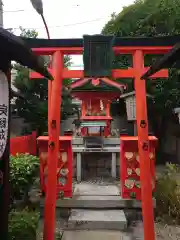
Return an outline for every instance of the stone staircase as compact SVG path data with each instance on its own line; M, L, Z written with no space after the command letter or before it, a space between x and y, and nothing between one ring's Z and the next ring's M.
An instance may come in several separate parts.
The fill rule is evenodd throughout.
M63 234L63 240L70 240L73 235L72 232L76 235L80 236L82 235L84 239L87 234L87 230L93 237L94 232L103 236L104 236L105 240L108 234L113 234L114 230L117 234L119 238L112 238L115 239L126 239L128 240L132 238L120 238L121 234L123 236L128 230L131 220L137 220L137 216L141 218L141 202L134 200L127 200L121 199L119 188L119 181L101 181L93 181L87 182L75 183L73 197L72 199L58 199L56 209L56 234ZM41 208L41 219L43 219L44 200L42 199L40 204ZM109 231L107 235L102 233ZM42 220L41 223L42 226Z
M127 228L127 221L124 212L121 210L113 207L113 203L118 197L120 198L119 190L118 185L107 182L105 183L90 183L82 182L75 185L74 194L73 198L71 201L72 205L71 206L71 214L68 221L67 228L69 230L101 230L105 229L112 230L123 230ZM108 198L111 198L111 206L108 204L109 200ZM104 208L102 208L101 202L104 202ZM66 200L62 200L69 204L71 203ZM72 210L73 203L74 205Z

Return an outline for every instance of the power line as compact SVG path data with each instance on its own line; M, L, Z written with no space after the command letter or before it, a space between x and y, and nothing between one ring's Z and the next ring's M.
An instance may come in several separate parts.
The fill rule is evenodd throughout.
M86 21L75 23L68 24L55 26L50 26L47 28L56 28L67 27L79 25L88 23L100 21L100 20L105 19L108 17L110 17L111 16L107 16L107 17L99 18L87 21ZM35 28L31 27L26 27L29 29L44 29L44 26L40 27L33 27ZM9 27L5 29L11 29L15 30L20 28L19 27L13 28L12 27Z
M20 10L13 10L3 11L3 13L14 13L19 12L32 11L31 9L27 10L23 9L25 10L22 9L18 9Z
M19 9L15 10L4 10L3 13L14 13L23 12L30 11L34 11L34 9ZM78 4L74 5L70 6L72 7L80 7L80 5ZM68 7L69 7L69 6L68 5Z

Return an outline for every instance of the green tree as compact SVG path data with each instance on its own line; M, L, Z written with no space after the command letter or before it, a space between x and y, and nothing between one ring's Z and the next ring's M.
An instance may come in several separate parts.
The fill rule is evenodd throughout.
M24 118L25 122L30 123L30 130L37 130L40 135L44 132L47 132L48 105L48 82L46 79L32 80L29 79L29 69L25 68L18 64L14 64L14 68L16 71L16 76L14 82L14 86L18 89L18 94L16 94L16 99L15 101L17 114L21 117ZM65 86L71 84L71 79L65 79L63 82L62 101L61 110L60 108L61 114L61 120L63 120L73 113L74 109L69 92L67 91ZM32 38L36 38L39 34L34 30L27 30L20 27L21 32L21 36L26 37ZM64 66L69 67L71 63L71 60L67 55L64 59ZM43 56L47 64L49 60L47 56Z
M102 33L106 35L110 34L114 34L117 36L122 37L131 36L129 37L146 36L164 36L171 35L180 34L180 0L136 0L135 3L127 7L124 7L122 11L118 15L113 14L111 20L103 27ZM160 140L160 146L162 146L165 132L164 129L166 129L168 122L174 119L173 112L174 107L180 106L180 90L179 71L175 69L171 69L169 73L169 78L165 80L158 79L154 81L147 82L147 92L154 96L154 104L148 106L150 110L149 112L149 116L153 125L153 130ZM120 55L116 60L116 68L122 67L123 68L130 66L132 66L132 58L129 56L124 56ZM145 56L145 65L147 66L151 64L154 58L158 56ZM131 81L127 81L127 84L131 87L128 89L132 90L133 88L132 79Z

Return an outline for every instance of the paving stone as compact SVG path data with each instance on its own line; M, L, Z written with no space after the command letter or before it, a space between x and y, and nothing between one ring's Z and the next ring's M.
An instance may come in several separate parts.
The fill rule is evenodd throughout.
M68 224L68 229L72 229L77 230L82 229L95 230L93 229L100 230L104 229L109 230L123 230L127 228L127 221L123 210L91 210L77 209L73 209L71 212L71 216L69 217Z
M76 184L74 192L74 195L83 196L83 195L98 196L103 196L101 195L108 196L116 196L120 195L120 194L118 186L114 185L106 185L102 186L97 184L87 183L79 183L81 184Z

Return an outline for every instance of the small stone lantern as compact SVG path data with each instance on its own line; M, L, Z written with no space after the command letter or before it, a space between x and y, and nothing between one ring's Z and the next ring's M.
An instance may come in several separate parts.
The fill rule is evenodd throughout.
M121 95L120 97L121 99L125 99L126 106L127 118L128 121L134 121L134 135L137 135L137 131L136 116L136 100L135 91L131 91L133 92L126 93ZM152 96L148 94L146 94L147 97L152 98Z

